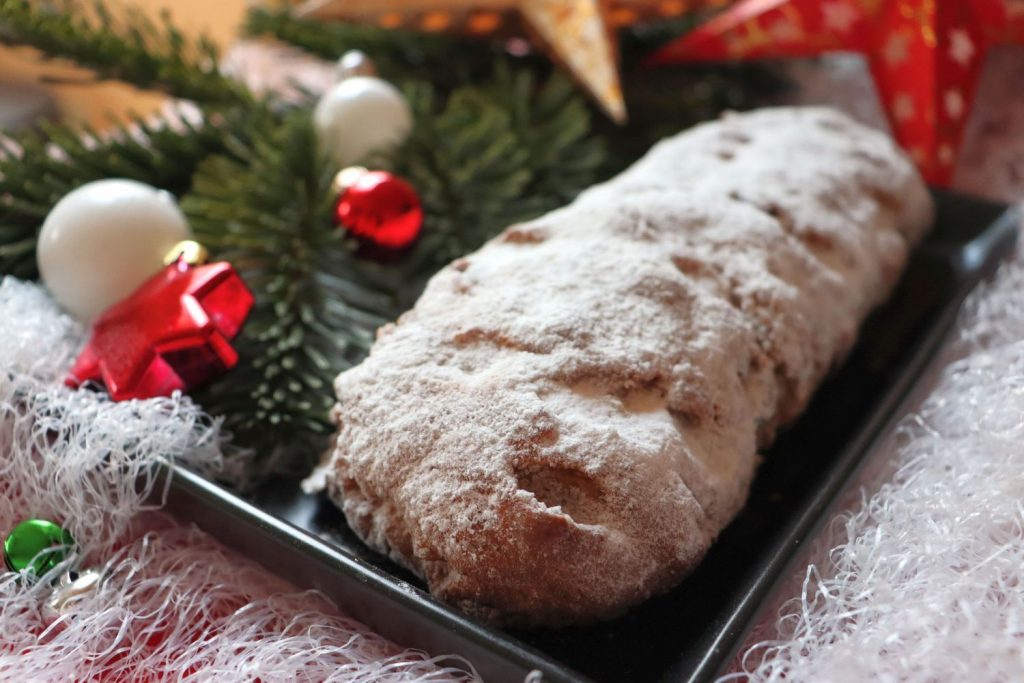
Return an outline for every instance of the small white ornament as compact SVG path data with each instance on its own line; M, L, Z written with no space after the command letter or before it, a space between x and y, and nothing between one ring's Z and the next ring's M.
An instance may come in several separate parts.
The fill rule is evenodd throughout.
M398 89L382 79L368 76L353 76L340 81L325 93L315 108L313 119L321 147L339 167L346 167L364 159L371 152L392 149L404 140L412 128L412 113L407 101Z
M177 243L190 238L191 231L173 196L143 183L124 179L109 179L88 183L67 194L51 210L40 231L37 248L37 262L43 281L57 302L75 317L87 322L132 293L136 288L162 268L164 256Z

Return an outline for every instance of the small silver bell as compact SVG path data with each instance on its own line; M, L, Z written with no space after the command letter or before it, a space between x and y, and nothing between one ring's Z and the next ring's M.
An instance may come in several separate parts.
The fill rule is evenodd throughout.
M356 76L377 76L377 70L373 60L360 50L350 50L342 55L336 64L335 71L335 81L338 82Z
M74 604L95 591L101 583L102 575L99 571L91 569L81 572L65 572L58 584L53 590L45 605L47 611L52 618L63 616Z

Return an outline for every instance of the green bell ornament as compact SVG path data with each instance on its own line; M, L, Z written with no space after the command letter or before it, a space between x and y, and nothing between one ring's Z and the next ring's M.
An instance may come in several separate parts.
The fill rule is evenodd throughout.
M44 575L65 560L74 548L74 540L69 532L51 521L39 519L30 519L20 523L12 529L4 541L4 562L10 570L27 573L36 576Z

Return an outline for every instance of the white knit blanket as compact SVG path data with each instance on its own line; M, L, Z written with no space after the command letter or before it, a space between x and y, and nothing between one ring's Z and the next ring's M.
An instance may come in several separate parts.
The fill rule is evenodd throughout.
M722 680L807 682L914 681L1024 681L1024 248L1013 259L969 299L941 359L946 364L933 390L874 458L875 477L864 477L863 498L831 523L817 545L824 548L789 584L789 601L756 630L762 639L768 631L777 634L747 646L738 668L742 671ZM888 471L878 482L877 470Z
M67 390L60 381L82 340L80 327L59 312L40 287L7 278L0 283L0 536L25 518L40 517L58 521L72 533L80 548L79 565L104 569L102 586L56 619L43 608L51 589L49 580L32 583L11 572L0 572L0 681L253 681L440 681L466 677L446 666L455 660L433 660L419 652L402 649L340 614L318 594L299 591L245 559L236 556L197 530L184 528L162 514L144 511L153 461L162 457L186 462L202 471L237 477L245 464L243 456L224 457L216 424L185 397L114 403L98 392Z

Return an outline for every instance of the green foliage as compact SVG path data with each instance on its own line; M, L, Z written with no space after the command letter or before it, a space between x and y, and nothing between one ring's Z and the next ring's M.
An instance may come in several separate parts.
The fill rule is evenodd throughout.
M398 30L388 30L373 26L342 23L328 23L298 18L291 13L286 4L278 8L255 8L249 11L243 31L250 36L271 37L333 62L348 50L360 50L372 57L381 76L398 84L413 80L429 81L432 90L442 92L467 83L487 78L492 65L501 52L488 41L455 39L451 36Z
M191 40L171 24L166 15L160 24L154 23L137 10L126 9L121 20L113 14L104 0L87 3L76 0L60 0L56 2L32 2L28 0L0 0L0 43L35 47L48 56L66 58L95 71L98 77L121 80L142 88L161 90L173 96L210 104L229 104L249 101L252 97L242 85L223 76L218 69L218 50L208 39Z
M317 453L309 440L329 430L327 413L332 401L331 380L366 352L372 339L372 331L386 320L382 313L392 311L394 299L367 285L352 242L344 239L331 223L333 170L318 154L315 135L307 112L299 111L288 115L280 126L247 144L237 141L229 146L231 154L213 157L202 164L195 175L193 189L181 203L198 239L209 247L216 258L231 261L257 297L254 309L236 346L242 358L237 368L196 397L211 414L224 416L228 428L246 445L260 448L260 454L276 460L287 450L305 450L307 456Z
M9 139L0 155L0 272L27 278L36 278L35 247L37 232L50 209L61 197L84 183L110 177L132 178L180 195L190 187L193 173L203 159L223 151L228 140L238 136L248 137L255 117L238 111L219 115L207 115L198 121L182 116L172 121L147 121L137 117L121 128L102 135L88 128L47 124L34 131L27 131Z
M409 90L418 124L394 166L419 189L427 212L427 233L419 248L435 268L476 247L508 225L533 217L566 202L594 181L604 156L601 142L589 135L590 112L564 76L554 76L538 88L532 73L499 67L493 80L485 86L464 86L453 91L441 106L429 84L421 83Z
M442 58L451 47L451 41L440 37L352 24L328 24L294 17L287 6L276 8L254 8L248 13L243 31L250 36L271 36L283 42L300 47L314 55L330 60L336 59L347 50L361 50L372 57L384 77L408 75L410 68L423 63L430 58Z

